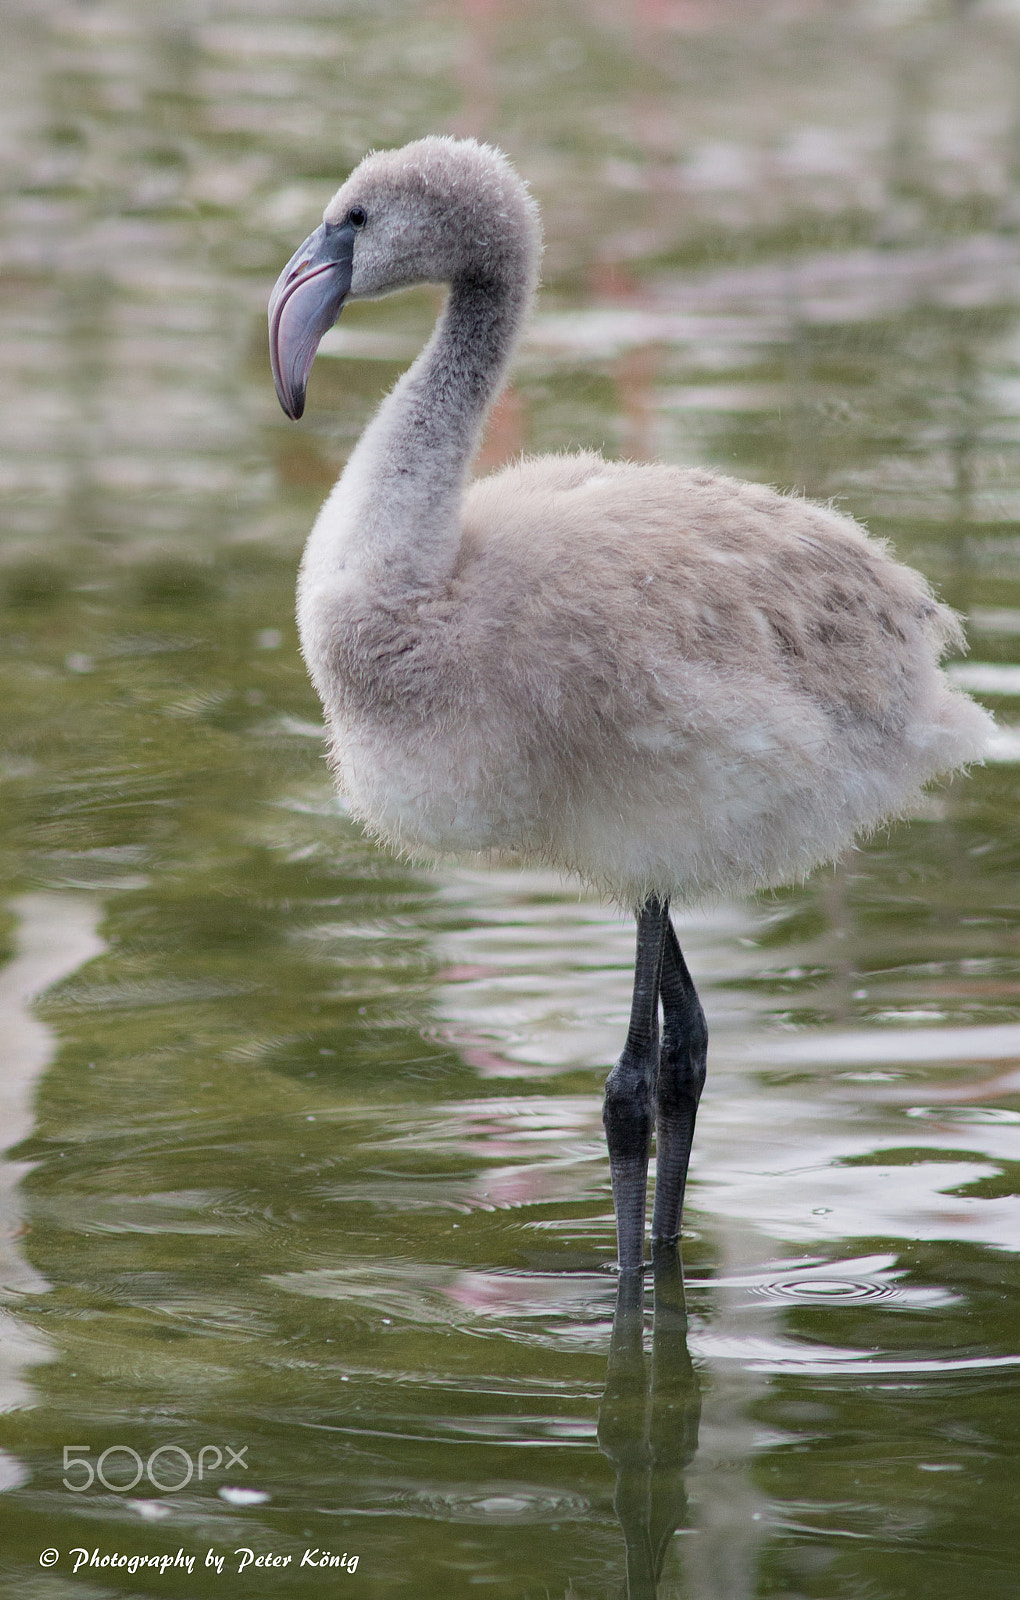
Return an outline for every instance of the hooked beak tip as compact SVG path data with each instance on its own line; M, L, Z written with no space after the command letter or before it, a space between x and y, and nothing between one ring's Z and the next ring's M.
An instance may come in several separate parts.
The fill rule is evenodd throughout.
M320 341L327 330L336 322L350 289L353 252L353 229L328 230L323 226L304 243L278 278L269 301L269 341L271 365L277 394L284 413L295 422L304 414L308 378Z

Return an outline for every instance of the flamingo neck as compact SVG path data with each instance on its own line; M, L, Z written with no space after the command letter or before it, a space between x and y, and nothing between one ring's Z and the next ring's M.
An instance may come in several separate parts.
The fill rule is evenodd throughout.
M522 274L519 282L465 277L455 282L430 341L384 401L362 435L338 483L322 509L308 541L302 569L299 614L318 596L355 586L389 603L434 589L445 582L453 568L461 539L460 503L488 409L501 387L530 298L531 285Z

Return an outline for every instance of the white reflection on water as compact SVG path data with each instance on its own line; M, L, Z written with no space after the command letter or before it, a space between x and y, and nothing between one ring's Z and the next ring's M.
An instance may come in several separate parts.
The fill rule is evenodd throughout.
M857 1065L987 1061L1020 1058L1020 1023L959 1027L868 1029L845 1032L813 1031L809 1033L767 1037L747 1042L758 1063L765 1065Z
M577 1068L608 1068L618 1053L629 1015L634 954L633 919L564 889L561 880L552 873L444 868L442 900L450 908L462 905L469 925L437 934L432 949L441 966L432 1002L444 1032L483 1078L544 1078ZM728 905L676 918L682 944L698 974L699 991L713 1022L713 1038L744 1022L757 1009L750 996L715 993L712 986L767 961L737 943L756 929L755 909L744 905Z
M33 1101L37 1081L56 1055L57 1041L54 1031L32 1014L32 1005L49 987L106 949L98 934L99 906L93 899L78 895L33 893L10 903L17 917L15 956L0 972L0 1037L3 1041L3 1070L0 1076L0 1292L9 1299L45 1291L50 1286L26 1258L19 1242L23 1231L20 1184L30 1164L2 1156L30 1134L33 1124ZM25 1368L51 1359L50 1345L35 1331L27 1329L8 1309L0 1309L0 1412L31 1403L34 1394L21 1375ZM0 1452L0 1489L9 1489L24 1480L24 1468L7 1452Z
M948 669L949 675L958 686L968 691L982 694L1001 695L1013 697L1020 696L1020 664L989 663L973 661L967 662L951 663Z
M819 1375L857 1376L863 1379L878 1376L913 1375L920 1379L944 1374L983 1374L996 1369L1020 1367L1020 1354L997 1356L983 1354L972 1356L941 1355L894 1358L859 1349L834 1347L819 1343L808 1344L794 1339L735 1336L712 1331L690 1336L691 1353L717 1361L733 1361L751 1371L771 1374L816 1369Z
M32 1005L48 988L103 952L106 946L97 931L100 913L98 904L87 896L34 892L10 903L18 919L15 956L0 972L0 1036L3 1042L3 1072L0 1078L0 1152L6 1152L27 1137L33 1126L33 1102L36 1082L55 1057L58 1042L54 1031L33 1014ZM50 1286L26 1259L17 1241L22 1225L22 1207L18 1188L30 1164L8 1159L0 1160L0 1284L4 1290L25 1293L42 1292Z

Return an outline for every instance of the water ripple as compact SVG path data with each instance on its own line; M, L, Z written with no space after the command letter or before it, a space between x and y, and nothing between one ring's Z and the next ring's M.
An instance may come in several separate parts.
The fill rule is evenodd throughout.
M936 1377L941 1374L981 1374L996 1370L1020 1368L1020 1354L977 1353L972 1355L933 1353L901 1355L797 1341L779 1336L738 1334L702 1329L692 1332L689 1341L691 1353L710 1362L734 1362L752 1371L767 1373L814 1369L819 1375Z
M896 1299L900 1293L895 1286L889 1283L834 1277L816 1279L792 1278L752 1286L751 1292L764 1298L804 1304L835 1304L850 1301Z
M407 1498L405 1505L413 1512L447 1521L484 1524L536 1522L583 1519L590 1515L590 1503L579 1495L552 1489L538 1489L529 1484L499 1481L489 1484L474 1484L463 1486L423 1487Z

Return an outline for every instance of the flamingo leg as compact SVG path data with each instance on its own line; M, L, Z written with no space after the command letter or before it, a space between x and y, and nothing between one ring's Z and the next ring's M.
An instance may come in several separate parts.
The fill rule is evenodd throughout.
M633 997L629 1028L623 1052L607 1078L603 1116L609 1153L621 1273L640 1271L643 1260L647 1173L654 1118L653 1102L659 1065L659 991L666 931L669 926L668 903L650 898L637 914L637 941Z
M656 1090L656 1182L652 1229L653 1244L672 1243L679 1238L686 1181L698 1103L706 1077L707 1027L704 1014L674 930L667 916L665 931L660 990L663 1009L663 1033Z

